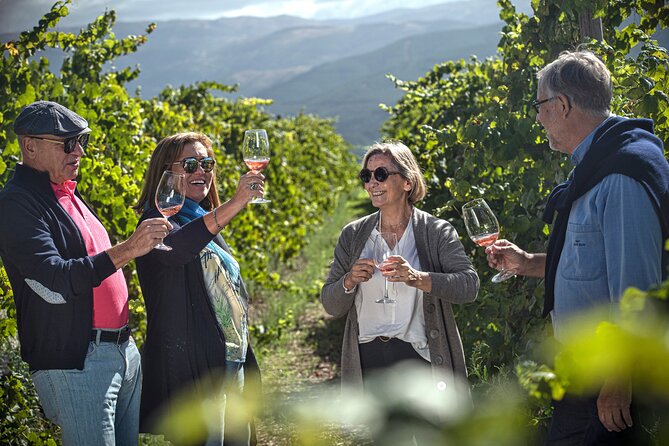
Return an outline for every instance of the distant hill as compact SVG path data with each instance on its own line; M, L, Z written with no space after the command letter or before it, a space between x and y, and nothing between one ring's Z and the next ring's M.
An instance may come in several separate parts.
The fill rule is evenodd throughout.
M400 23L391 22L354 20L348 21L321 21L300 19L286 16L267 18L228 18L209 21L177 21L159 22L157 28L138 52L119 59L119 65L140 65L142 72L138 80L130 86L141 86L143 96L155 96L166 84L177 85L204 80L213 80L228 84L239 84L241 95L255 95L274 85L285 82L322 64L377 50L404 38L449 29L472 28L473 24L445 18L440 13L433 17L424 10L416 10L411 17L422 16L423 20L406 20ZM114 29L118 36L141 32L142 28L134 24L120 24ZM488 3L494 8L494 0L470 0L476 2Z
M269 109L277 114L295 114L301 111L327 116L338 116L337 128L352 144L368 144L379 138L378 129L388 115L377 107L379 103L394 104L403 94L384 76L389 73L405 80L413 80L423 75L436 64L444 61L468 58L473 55L483 58L495 54L501 28L495 24L481 28L434 32L408 37L374 51L321 65L286 82L278 84L259 92L260 97L274 98L275 102Z
M295 114L302 110L325 117L336 117L338 131L351 143L365 145L377 140L379 126L388 116L377 107L379 103L394 104L402 95L385 76L389 73L408 81L424 75L436 63L478 55L480 59L494 54L502 25L496 0L459 0L416 9L404 8L359 18L343 20L311 20L288 16L223 18L214 20L181 20L159 21L147 15L146 22L118 22L113 30L117 37L142 33L150 21L156 21L157 27L137 52L114 61L118 68L139 65L142 74L128 86L130 90L141 87L141 96L154 97L167 85L177 86L202 81L216 81L228 85L239 84L238 95L263 97L275 100L269 111L278 114ZM51 49L46 53L54 70L60 67L62 53ZM522 12L530 13L529 0L514 0ZM2 35L0 41L11 40L16 35Z
M352 23L371 23L375 22L392 23L401 23L409 21L422 21L426 20L435 22L452 21L457 21L467 27L474 27L489 23L499 22L499 8L496 0L455 0L421 8L399 8L378 14L347 20ZM512 0L519 12L531 13L530 0Z

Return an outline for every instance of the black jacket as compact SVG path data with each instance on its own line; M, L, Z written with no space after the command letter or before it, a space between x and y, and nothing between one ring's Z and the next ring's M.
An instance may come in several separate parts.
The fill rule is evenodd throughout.
M31 370L50 369L83 369L91 334L93 305L93 289L117 270L106 251L93 256L88 255L84 241L75 223L59 204L51 187L48 175L18 163L14 176L0 193L0 254L12 286L17 312L18 333L21 346L21 356L28 364Z
M140 432L158 432L155 423L161 416L170 413L170 404L175 402L180 393L190 390L207 393L215 390L205 382L225 375L226 357L225 338L216 320L206 287L199 255L201 251L212 239L224 249L230 251L221 236L210 234L201 217L181 226L176 215L170 221L174 227L164 242L172 247L172 251L153 250L144 256L137 258L137 270L147 310L147 332L142 354L143 382L140 415ZM244 367L246 388L257 391L260 387L260 372L250 344ZM142 220L160 216L155 209L150 209L142 215ZM242 292L247 293L243 283Z

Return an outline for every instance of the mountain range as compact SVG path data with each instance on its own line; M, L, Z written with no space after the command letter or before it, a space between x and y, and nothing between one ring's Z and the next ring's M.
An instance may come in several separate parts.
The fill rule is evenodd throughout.
M402 95L386 77L389 73L405 80L417 79L437 63L476 55L483 58L494 54L502 25L496 0L457 0L422 8L405 8L353 19L313 20L290 16L221 18L213 20L158 20L156 29L138 51L114 61L117 68L139 65L141 75L127 87L132 91L138 87L142 97L154 97L167 85L177 86L191 84L197 81L215 81L240 87L235 95L263 97L275 101L267 109L271 114L290 115L304 112L335 118L338 131L353 145L368 145L379 138L378 129L387 116L377 105L395 103ZM113 31L117 37L143 33L151 18L143 22L124 22L120 15ZM58 50L48 50L46 54L55 70L60 66L62 55ZM521 0L526 3L524 12L529 12L529 0ZM5 41L16 36L3 35L0 40Z
M167 85L177 86L191 84L197 81L216 81L227 85L239 84L237 95L262 97L275 101L267 109L271 114L290 115L304 112L335 118L338 131L353 145L369 145L379 138L379 128L388 115L378 107L380 103L393 105L402 95L386 77L388 73L404 80L413 80L423 75L437 63L475 56L481 59L495 54L502 26L496 0L457 0L417 9L396 9L384 13L351 19L329 20L311 20L291 16L222 18L213 20L178 20L156 21L157 27L137 52L114 61L117 68L139 65L141 75L128 86L131 91L139 87L142 97L154 97ZM117 37L141 33L152 20L148 16L146 22L123 22L121 17L113 29ZM59 68L62 57L55 49L47 52L53 68ZM530 14L529 0L515 1L519 11ZM16 36L3 35L0 41L6 41Z

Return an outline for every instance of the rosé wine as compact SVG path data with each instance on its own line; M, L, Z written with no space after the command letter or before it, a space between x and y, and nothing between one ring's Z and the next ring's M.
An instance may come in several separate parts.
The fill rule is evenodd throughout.
M181 210L182 206L183 205L177 205L175 206L171 206L163 209L159 209L159 211L165 218L170 217L176 214Z
M253 171L256 172L260 172L264 170L270 161L269 158L265 158L267 159L245 159L244 161L248 168Z
M472 236L471 238L473 242L479 246L484 247L486 247L492 245L498 238L499 233L493 233L489 234L485 234L478 236Z

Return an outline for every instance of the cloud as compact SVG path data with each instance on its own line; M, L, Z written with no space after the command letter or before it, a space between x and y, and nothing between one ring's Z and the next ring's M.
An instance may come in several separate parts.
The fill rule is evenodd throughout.
M351 18L374 14L397 8L416 8L445 2L449 0L279 0L275 1L258 1L251 5L244 1L244 6L236 9L230 7L220 15L227 17L250 16L267 17L281 15L291 15L306 18L322 19Z
M436 4L449 2L446 0L319 0L315 0L323 6L319 9L319 13L313 18L327 19L336 18L353 18L371 15L398 8L418 8Z
M220 17L253 16L266 17L281 15L291 15L305 18L326 19L360 17L402 7L416 8L444 2L450 0L224 0L190 0L186 3L182 0L74 0L70 8L70 14L60 22L62 26L83 26L108 9L117 11L117 18L119 22L142 21L146 22L176 19L212 19ZM0 33L17 32L32 28L46 12L50 10L55 0L0 0Z

